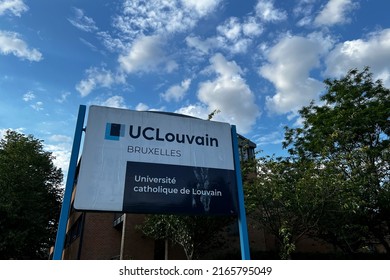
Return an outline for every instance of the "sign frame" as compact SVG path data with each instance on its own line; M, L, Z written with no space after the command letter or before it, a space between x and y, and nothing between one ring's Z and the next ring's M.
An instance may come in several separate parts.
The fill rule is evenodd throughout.
M144 112L97 106L90 106L86 132L74 204L75 209L81 211L95 211L158 214L234 215L238 214L234 159L230 123L213 122L171 113Z

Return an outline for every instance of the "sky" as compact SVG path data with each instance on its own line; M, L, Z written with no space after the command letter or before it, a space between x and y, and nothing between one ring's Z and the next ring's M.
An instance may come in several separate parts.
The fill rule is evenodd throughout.
M154 110L179 113L206 119L211 112L219 110L212 120L235 124L239 133L250 139L264 155L287 155L282 146L285 126L296 127L303 123L297 111L312 100L318 101L326 89L323 82L327 78L340 78L353 68L370 67L375 79L381 79L386 87L390 86L390 0L346 0L247 0L243 1L221 0L130 0L112 1L38 0L0 0L0 138L8 128L31 135L44 141L45 149L52 152L57 166L67 172L79 105L97 105L138 110Z

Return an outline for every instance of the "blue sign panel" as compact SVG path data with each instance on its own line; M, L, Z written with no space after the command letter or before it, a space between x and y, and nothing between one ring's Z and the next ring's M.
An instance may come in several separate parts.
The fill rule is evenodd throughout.
M127 162L124 196L123 201L123 212L143 213L200 214L237 214L237 193L235 177L235 172L231 170L187 166L165 165L162 169L161 164L132 162Z

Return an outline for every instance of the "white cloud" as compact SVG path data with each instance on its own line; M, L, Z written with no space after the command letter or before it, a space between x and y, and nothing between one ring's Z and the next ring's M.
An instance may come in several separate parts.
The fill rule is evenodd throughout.
M269 110L281 114L295 111L304 105L306 105L312 100L317 98L323 87L322 82L310 77L310 71L320 66L320 58L331 48L332 44L330 39L314 33L306 37L294 36L282 38L278 43L269 50L267 57L269 63L264 65L260 68L260 74L274 84L276 90L276 94L272 96L267 96L266 104Z
M255 141L258 146L261 146L271 144L280 144L283 142L284 138L283 133L280 131L275 131L268 134L260 136L257 138L253 139L253 141Z
M271 22L282 21L287 19L287 15L286 11L280 10L274 7L274 1L272 0L259 0L256 6L256 13L263 21L267 22Z
M68 92L65 92L61 94L60 98L56 99L55 101L59 103L64 103L67 99L67 97L72 93Z
M252 41L251 39L245 37L243 33L243 26L238 18L232 17L226 20L224 24L217 27L217 31L220 35L215 38L218 42L218 47L226 50L234 54L238 53L242 53L246 52L247 48L248 48ZM247 25L246 32L250 31L249 30Z
M236 41L231 44L227 44L223 46L223 49L227 50L231 53L234 54L243 53L247 52L248 48L252 42L251 40L246 38L242 38L242 39Z
M137 111L145 111L149 110L149 106L143 103L139 103L139 105L138 103L135 109Z
M210 60L210 65L208 71L213 71L216 75L216 79L200 83L198 93L198 99L203 103L194 105L187 106L178 110L177 112L188 114L198 117L207 118L207 115L215 110L220 110L221 112L215 116L215 120L223 121L237 125L238 132L243 133L247 133L255 123L260 113L255 101L255 97L249 87L241 76L243 73L240 67L233 61L227 61L222 54L215 54Z
M51 152L54 157L53 162L56 167L62 169L64 176L63 184L65 184L69 167L73 138L69 136L60 134L55 134L48 137L47 141L44 142L44 148L46 151Z
M187 36L185 40L186 40L187 46L188 46L197 50L202 54L207 54L210 50L214 48L219 44L217 38L214 37L206 39L207 40L202 40L198 37L194 36Z
M165 71L168 73L170 73L178 69L179 66L177 62L173 60L167 60L165 64Z
M102 41L102 43L109 51L114 52L118 51L121 52L125 50L126 50L127 47L124 41L118 38L114 38L109 32L105 31L101 31L97 32L97 34L98 38Z
M375 77L375 79L381 78L386 86L390 86L390 67L389 63L390 59L390 28L369 34L368 39L361 39L346 41L337 45L330 53L326 59L326 69L325 74L328 76L339 77L346 74L349 69L358 68L362 70L365 66L369 66Z
M70 143L72 142L72 138L68 136L64 135L54 134L56 135L51 135L49 138L50 141L57 142L61 142Z
M4 55L12 54L22 59L26 59L32 61L39 61L43 59L42 54L36 49L29 49L27 45L23 40L19 38L21 36L17 33L0 30L0 52Z
M66 180L66 178L68 170L70 160L71 152L71 141L70 143L68 139L65 139L67 140L60 143L52 144L44 144L44 149L49 152L51 152L54 157L53 162L56 167L62 169L64 176L64 183ZM56 142L60 142L58 141L53 141Z
M98 102L98 105L103 106L118 108L128 109L126 108L128 108L123 97L118 95L117 95L109 97L105 100Z
M163 67L166 71L171 72L178 68L177 63L168 57L163 49L168 37L176 33L187 32L196 26L197 22L202 18L207 16L217 9L221 0L188 0L154 1L129 0L124 2L122 14L118 16L114 19L114 27L120 32L117 39L113 38L110 34L102 32L99 35L106 47L112 51L119 49L122 53L118 60L122 68L128 73L154 71ZM186 42L188 46L196 49L202 54L208 53L212 49L221 48L232 53L241 53L246 51L251 41L249 38L260 35L262 30L255 17L248 17L244 18L244 22L238 22L236 18L232 18L230 23L228 20L224 25L219 26L219 35L203 40L198 37L191 35L186 38Z
M244 17L243 21L235 17L228 18L225 22L216 28L217 35L203 40L198 37L192 36L186 37L187 46L195 49L201 54L207 54L214 49L220 49L228 52L232 54L245 53L252 42L253 38L259 36L263 31L261 24L257 21L255 17L249 17Z
M2 15L4 14L8 11L14 15L20 17L22 13L27 11L29 9L27 5L22 1L24 0L1 0L0 3L0 15Z
M177 84L170 87L165 93L161 94L162 98L166 101L172 101L172 100L177 102L182 100L187 91L188 90L191 83L191 79L185 79L185 80L180 83L182 84Z
M182 4L186 7L197 12L200 17L204 16L213 11L218 5L221 1L222 0L181 0Z
M135 110L138 111L153 111L166 112L167 110L164 106L159 108L152 108L146 104L142 103L138 103L140 104L137 104Z
M77 8L73 8L73 14L72 18L68 18L68 21L74 26L79 29L83 31L90 32L98 30L98 29L93 19L84 15L84 11L81 9Z
M140 35L147 34L165 33L166 32L171 33L185 30L195 24L193 17L194 16L186 15L184 10L180 8L178 1L153 1L129 0L124 2L122 15L117 16L114 20L115 27L128 36L134 39Z
M191 116L202 119L206 120L211 112L207 106L207 105L199 103L195 104L192 104L181 108L175 111L175 113Z
M36 97L32 91L31 91L27 92L27 93L23 95L23 100L26 102L30 101L34 99L36 98L34 97Z
M168 58L167 57L163 50L162 42L162 37L158 35L154 35L152 36L142 36L136 40L134 42L132 46L128 52L124 54L119 56L118 60L122 69L128 73L156 71L161 65L168 72L172 71L177 67L176 63Z
M242 28L240 23L239 22L238 18L234 17L231 17L226 21L224 25L221 25L217 27L217 31L225 37L230 40L236 40L241 36L241 32Z
M262 35L263 30L262 26L257 22L255 17L248 17L242 26L242 30L245 36L252 37L259 36L261 33Z
M182 32L194 27L199 19L206 16L215 10L221 0L180 0L160 1L128 0L123 2L122 14L114 18L114 27L126 36L122 36L130 41L142 35L151 35L171 33Z
M299 27L306 26L312 24L314 15L313 8L314 10L314 2L317 0L300 0L294 8L293 11L294 16L301 19L297 22L297 26L301 26Z
M79 82L76 86L76 90L80 93L83 98L88 95L96 88L102 87L106 88L110 88L113 84L118 83L124 83L125 81L123 75L119 74L114 74L109 70L103 68L99 69L95 67L92 67L86 70L87 78Z
M43 102L39 101L35 103L30 105L30 108L31 106L34 110L38 111L42 111L44 109L43 106L44 105Z
M344 23L348 21L347 12L357 6L350 0L329 0L329 1L320 12L314 20L315 25L322 25L329 26L341 23Z

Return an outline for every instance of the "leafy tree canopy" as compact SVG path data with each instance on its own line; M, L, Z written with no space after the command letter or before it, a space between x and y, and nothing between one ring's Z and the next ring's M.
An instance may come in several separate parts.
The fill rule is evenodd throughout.
M59 216L62 192L60 188L63 176L62 171L54 166L52 153L44 151L42 140L35 139L32 135L26 136L10 129L0 141L0 259L47 259L49 246L53 245L57 228L57 220Z
M298 158L316 161L318 166L325 168L332 168L334 174L339 174L342 178L341 185L348 185L348 194L349 200L354 199L355 207L350 209L349 222L343 221L339 224L333 223L337 227L331 227L330 223L323 223L324 227L322 232L330 240L340 245L345 237L339 230L348 227L351 234L357 232L366 233L363 241L361 237L359 242L349 243L349 250L353 252L364 245L368 245L378 242L390 253L389 235L390 221L390 167L389 163L390 155L390 90L384 87L381 80L373 81L371 71L366 67L361 71L354 69L350 70L342 79L326 80L327 91L321 98L322 104L318 105L312 104L299 110L304 121L302 128L286 128L285 147L290 147L290 153Z

